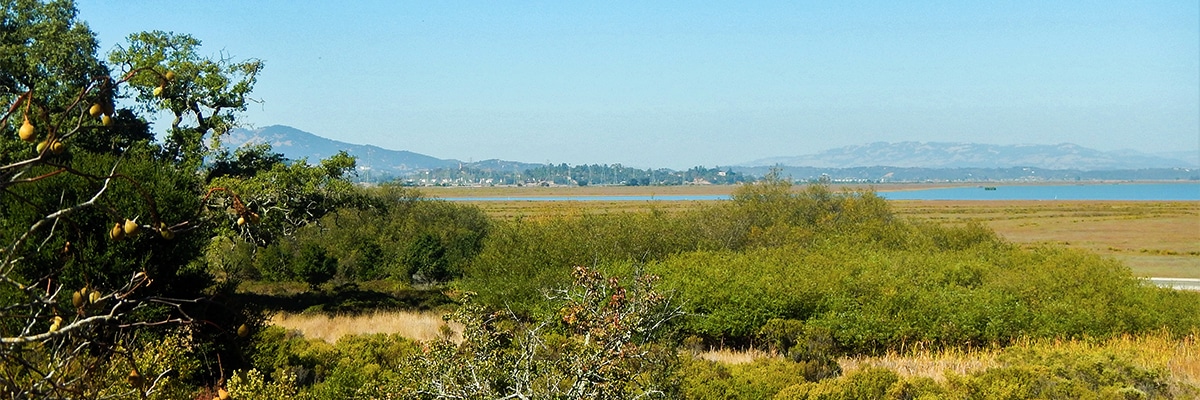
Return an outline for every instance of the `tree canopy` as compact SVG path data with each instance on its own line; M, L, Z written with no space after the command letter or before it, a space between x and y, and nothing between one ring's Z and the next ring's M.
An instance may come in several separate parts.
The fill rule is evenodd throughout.
M200 40L189 35L158 31L134 33L105 58L98 54L95 34L79 19L72 1L4 0L0 7L0 112L0 294L0 397L89 398L112 388L96 379L96 363L132 356L127 349L176 329L185 329L199 352L207 353L193 377L220 377L221 368L238 366L242 327L262 324L252 305L236 304L224 296L237 283L212 274L204 264L205 250L220 237L240 240L287 233L332 209L350 186L343 178L354 169L354 160L345 153L313 166L302 161L289 163L266 147L237 150L232 155L220 145L220 136L238 124L239 113L245 110L264 62L206 55ZM141 376L141 383L127 388L144 394L163 389L168 376ZM160 142L151 132L151 126L164 111L171 117ZM133 375L146 365L131 364Z

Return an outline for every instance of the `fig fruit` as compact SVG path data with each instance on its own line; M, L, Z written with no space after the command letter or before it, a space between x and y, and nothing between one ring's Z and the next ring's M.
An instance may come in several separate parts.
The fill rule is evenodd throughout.
M31 143L36 140L36 133L35 128L29 121L26 116L22 125L19 129L19 135L20 139L26 142Z
M73 305L77 308L84 306L85 296L81 291L75 291L72 295L72 301Z
M136 235L139 231L139 226L136 221L127 219L126 220L123 226L124 233L129 236Z
M244 337L248 336L250 332L250 328L245 324L241 324L237 330L237 335L240 337Z
M46 141L40 141L36 146L36 152L40 154L44 152L48 146L48 142Z
M97 291L92 291L89 295L89 299L88 299L91 304L96 304L102 301L102 295Z
M237 225L239 226L243 226L247 221L245 217L239 217L237 221Z
M173 81L175 78L175 73L172 71L167 71L164 75L165 79L169 81Z
M93 117L99 117L104 113L104 109L102 105L98 103L94 103L88 110L89 114Z
M66 145L60 141L55 140L50 144L49 148L50 152L56 155L63 153L66 149Z
M111 239L116 240L120 240L124 238L124 231L121 223L116 223L112 229L111 228L110 235Z
M108 115L102 115L101 118L101 122L103 126L111 126L113 122L112 118Z
M161 97L164 91L164 87L160 85L160 86L155 87L153 90L153 95L157 97Z
M145 380L138 374L136 370L131 370L130 374L126 378L127 382L132 386L137 387L141 387Z

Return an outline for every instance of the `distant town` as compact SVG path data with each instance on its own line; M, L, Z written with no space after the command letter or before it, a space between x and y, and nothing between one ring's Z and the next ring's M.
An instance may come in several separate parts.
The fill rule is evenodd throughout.
M465 161L438 158L413 152L340 142L287 126L277 125L254 130L236 129L225 140L230 147L264 143L288 159L315 162L343 150L356 158L356 181L364 184L395 183L411 186L615 186L725 185L757 180L774 168L795 182L825 180L835 183L877 184L888 183L1134 181L1200 181L1200 153L1184 152L1164 156L1125 151L1105 152L1067 143L1052 145L995 145L972 143L881 142L826 150L818 153L800 156L767 158L729 166L695 166L687 169L641 168L615 164L530 163L502 160Z

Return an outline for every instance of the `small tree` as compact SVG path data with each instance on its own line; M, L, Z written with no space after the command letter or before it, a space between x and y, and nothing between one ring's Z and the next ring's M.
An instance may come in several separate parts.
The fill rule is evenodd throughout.
M653 287L657 277L638 274L625 281L582 267L575 267L573 274L576 282L570 287L548 293L548 297L559 305L558 312L527 323L512 313L503 311L487 312L467 298L464 305L448 318L466 325L461 345L446 341L437 342L408 366L418 393L424 397L441 398L499 398L612 399L666 397L671 385L667 378L676 360L675 351L655 345L654 340L665 331L669 322L683 313Z
M408 274L414 282L424 283L445 281L450 275L446 258L446 249L439 238L426 232L409 245L407 250L403 257L403 262L406 267Z
M323 248L315 244L310 243L303 245L297 257L293 260L294 264L294 272L297 277L309 284L312 290L318 290L319 286L333 278L337 271L337 260L329 256Z

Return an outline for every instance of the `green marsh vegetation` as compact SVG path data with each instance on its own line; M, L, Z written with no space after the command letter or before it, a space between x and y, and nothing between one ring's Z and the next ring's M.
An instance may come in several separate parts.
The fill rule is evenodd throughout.
M474 335L501 335L509 354L552 352L555 362L580 355L569 351L588 335L572 335L563 318L569 308L554 298L555 289L573 287L577 267L598 271L623 283L637 276L655 276L654 288L678 313L661 326L653 345L677 350L676 356L640 360L643 387L603 388L619 397L637 392L688 398L851 398L858 396L991 398L1000 395L1064 398L1127 395L1187 398L1195 380L1186 351L1166 360L1139 359L1137 346L1196 348L1189 336L1200 322L1199 296L1145 285L1121 262L1084 251L1053 245L1016 245L979 223L943 224L896 214L890 204L869 191L838 192L821 183L798 188L775 176L737 189L732 200L667 211L650 208L637 212L602 212L586 209L545 217L443 219L425 229L472 230L454 226L463 221L486 221L472 231L487 231L480 240L444 244L469 249L439 289L453 295L471 293L467 307L481 313L461 321L483 318L491 323ZM847 359L903 358L919 349L923 355L954 353L990 359L983 369L913 376L879 366L842 370ZM717 348L760 349L776 356L740 366L706 361L683 349ZM428 203L474 216L481 211L470 206L411 197L413 204ZM430 362L426 355L409 355L376 366L412 370L403 360ZM340 229L357 229L358 224L339 225L324 223L327 237L338 237ZM392 278L416 282L409 269L398 267ZM432 236L450 238L457 236L431 233L403 235L411 240ZM379 243L381 248L408 249L412 244ZM415 383L397 376L392 384L406 388ZM499 369L512 371L519 363L511 359ZM559 393L545 385L539 393ZM420 206L400 207L415 213Z
M359 188L348 182L356 161L343 153L324 160L286 160L263 145L229 151L219 146L220 135L236 125L263 63L202 56L199 39L161 31L133 34L102 61L95 39L69 2L4 2L0 97L7 106L0 120L0 316L0 398L199 398L271 399L416 398L1094 398L1195 397L1200 368L1195 333L1200 321L1200 295L1142 285L1122 262L1054 244L1014 245L980 223L950 224L905 217L871 191L834 191L825 183L796 188L776 174L736 189L730 201L616 212L576 209L552 215L494 218L474 205L434 200L400 187ZM418 341L392 334L346 335L332 344L265 323L271 312L352 313L415 309L443 313L463 331L446 328L434 340ZM952 359L981 360L976 367L917 375L888 364ZM756 350L773 356L742 364L708 361L701 353L712 347ZM161 140L147 129L155 112L176 117Z

